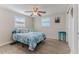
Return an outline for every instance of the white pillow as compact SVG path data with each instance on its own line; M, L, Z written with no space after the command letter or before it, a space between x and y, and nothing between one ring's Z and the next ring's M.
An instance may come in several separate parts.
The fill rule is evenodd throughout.
M19 33L27 33L29 31L28 28L16 28L16 32Z

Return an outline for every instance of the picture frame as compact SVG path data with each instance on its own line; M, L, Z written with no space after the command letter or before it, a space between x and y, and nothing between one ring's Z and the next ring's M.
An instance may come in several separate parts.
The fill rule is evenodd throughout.
M60 17L55 17L55 23L60 23Z

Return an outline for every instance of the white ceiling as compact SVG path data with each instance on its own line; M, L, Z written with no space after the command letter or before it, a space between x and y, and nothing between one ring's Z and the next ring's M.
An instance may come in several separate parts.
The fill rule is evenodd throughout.
M68 5L66 4L2 4L4 5L0 5L1 6L8 9L21 13L25 15L31 16L29 15L32 13L26 13L23 11L31 11L32 9L32 7L36 6L37 7L41 10L48 12L47 13L42 15L49 15L55 13L65 12L67 8Z

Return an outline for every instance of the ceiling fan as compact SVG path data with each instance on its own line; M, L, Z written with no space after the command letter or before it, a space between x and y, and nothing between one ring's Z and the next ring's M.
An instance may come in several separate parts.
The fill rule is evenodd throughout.
M27 12L32 12L31 16L34 16L32 15L37 16L43 16L41 15L46 13L46 11L40 11L37 7L33 7L32 10L33 11L24 11Z

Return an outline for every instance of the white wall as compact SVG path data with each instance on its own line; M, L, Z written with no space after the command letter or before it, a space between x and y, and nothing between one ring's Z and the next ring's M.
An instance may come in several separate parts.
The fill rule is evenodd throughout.
M77 10L78 6L76 5L70 5L69 4L68 9L70 8L70 10L68 14L66 15L67 17L66 18L67 22L66 20L67 26L66 25L67 31L67 35L68 43L72 54L73 53L78 53L78 49L77 51L78 47L78 43L77 36L77 21L78 17L77 12L78 14L78 8ZM71 8L73 8L73 18L71 15Z
M58 32L61 31L66 31L66 22L65 13L56 13L58 14L53 14L45 17L50 17L50 24L51 24L49 28L42 27L41 24L41 17L39 17L35 18L34 22L35 28L37 31L45 32L47 36L47 38L56 39L58 39ZM56 16L60 17L60 23L55 23L55 18Z
M78 19L78 29L77 27L78 31L78 55L79 53L79 16ZM78 5L78 17L79 15L79 3Z
M68 41L68 43L72 54L74 51L74 28L73 30L74 26L74 19L71 17L70 10L68 15L67 13L67 18L68 16L67 21L67 33L68 37L67 35L68 39L67 37ZM73 7L72 5L71 9ZM69 8L70 8L70 7L69 6Z
M77 37L78 29L78 4L74 4L73 9L74 7L73 13L74 11L74 51L75 49L74 53L78 53L78 35Z
M33 28L33 19L34 18L30 17L25 16L26 20L26 22L25 23L27 28Z
M27 21L26 22L26 27L32 27L32 21L31 23L32 18L28 17L23 15L9 10L2 8L0 8L0 45L7 44L5 43L11 42L11 33L14 26L14 16L24 16L25 17ZM29 21L28 22L28 20L29 20ZM28 23L28 24L27 25L27 23Z

